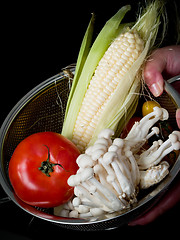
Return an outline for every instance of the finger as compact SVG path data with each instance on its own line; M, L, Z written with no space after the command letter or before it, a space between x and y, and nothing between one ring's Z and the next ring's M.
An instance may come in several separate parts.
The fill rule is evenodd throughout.
M162 73L169 77L171 77L180 74L180 67L179 69L180 63L180 46L167 46L169 47L160 48L154 51L150 57L147 61L144 70L144 79L151 92L152 92L155 97L159 96L162 94L164 85Z
M164 81L162 75L163 70L166 68L166 58L164 58L164 55L162 49L157 49L157 50L153 52L151 56L147 61L144 71L144 79L148 87L154 96L157 97L161 95L163 91Z
M177 109L176 114L176 119L178 127L180 128L180 109Z

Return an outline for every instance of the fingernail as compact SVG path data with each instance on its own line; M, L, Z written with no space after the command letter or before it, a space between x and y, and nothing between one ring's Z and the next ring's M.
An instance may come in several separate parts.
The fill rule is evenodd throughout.
M158 82L155 83L150 86L149 87L150 90L155 97L157 97L161 95L163 91L163 86Z

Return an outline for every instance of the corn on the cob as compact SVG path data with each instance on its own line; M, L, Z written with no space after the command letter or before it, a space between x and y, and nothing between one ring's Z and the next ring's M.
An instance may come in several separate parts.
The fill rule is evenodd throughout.
M144 43L143 41L136 32L126 32L115 39L106 52L96 68L95 73L91 80L88 88L82 103L82 105L75 124L72 141L82 150L87 146L89 142L92 137L101 115L111 96L115 91L119 83L122 84L122 91L120 96L122 101L127 94L127 93L123 88L123 82L119 82L124 78L122 78L128 71L132 65L137 59L144 48Z
M68 109L63 127L62 134L71 139L76 144L79 149L83 152L87 146L95 141L98 134L103 128L109 128L116 130L119 122L129 109L131 109L128 118L136 111L130 106L137 102L137 94L139 91L140 81L139 74L140 68L156 36L159 23L158 11L156 2L149 7L149 16L146 12L131 29L126 27L126 29L122 31L122 27L120 33L114 40L105 52L103 57L97 62L96 66L91 67L94 63L93 60L89 61L89 59L94 57L97 53L94 51L97 47L93 45L92 50L87 58L78 83L75 90L70 104L68 104ZM148 31L144 25L144 21L148 22L148 26L151 27ZM123 9L123 17L129 9L129 7ZM88 73L88 66L90 70Z

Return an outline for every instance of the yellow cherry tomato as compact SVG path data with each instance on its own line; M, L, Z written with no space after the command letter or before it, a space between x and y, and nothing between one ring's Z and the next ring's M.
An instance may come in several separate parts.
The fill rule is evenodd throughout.
M156 107L160 107L160 104L158 102L154 101L148 101L144 102L144 103L142 107L142 113L143 117L152 112L153 112L153 108Z

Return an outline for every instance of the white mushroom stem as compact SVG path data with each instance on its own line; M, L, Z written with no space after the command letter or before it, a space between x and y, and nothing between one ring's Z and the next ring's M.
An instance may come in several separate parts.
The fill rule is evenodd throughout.
M143 154L141 155L139 161L138 159L138 164L140 169L147 169L150 167L157 165L165 156L171 152L171 151L180 149L180 132L176 131L173 132L173 133L169 135L169 139L167 140L157 149L156 148L152 149L152 151L146 152L149 154ZM156 151L153 151L154 149Z
M89 201L88 199L84 198L85 199L81 201L82 204L91 208L98 208L98 205L93 203L94 202Z
M88 207L91 208L97 208L98 206L99 205L95 204L91 201L86 198L84 198L81 194L81 197L74 197L74 200L73 198L72 203L73 207L78 207L79 205L83 205ZM77 189L75 188L76 189L76 193L77 193ZM72 210L75 208L70 209ZM71 202L70 200L69 202Z
M113 176L114 175L115 177L115 174L112 168L110 167L112 166L110 166L103 161L103 157L102 157L100 158L99 158L98 162L101 164L108 174L108 175L112 175Z
M88 190L82 186L81 185L77 185L79 186L76 186L76 190L77 188L79 192L80 191L83 196L84 197L88 199L92 204L93 202L93 205L99 208L103 208L104 209L104 207L102 203L102 202L99 201L94 195L89 192L89 188ZM109 207L107 210L107 208L104 210L108 211L109 211Z
M107 178L107 182L111 183L111 184L115 190L119 195L123 195L121 194L123 193L121 189L116 181L116 179L114 175L108 175Z
M104 154L103 158L103 162L107 165L111 165L114 171L116 177L120 185L123 192L127 194L128 197L130 197L133 192L134 194L134 188L130 182L122 172L117 163L117 157L116 153L112 152L108 152Z
M132 151L136 151L136 153L139 149L151 135L155 134L158 130L155 128L153 128L151 133L148 136L149 129L159 120L164 120L168 119L168 115L169 117L167 110L158 107L154 107L152 112L147 115L140 120L140 121L135 123L131 129L129 133L125 139L126 140L126 144L130 146Z
M113 144L109 147L108 152L115 152L118 159L117 161L116 161L120 169L126 178L128 178L128 179L131 183L131 184L133 183L132 180L131 174L129 161L127 161L127 159L124 153L124 148L123 150L124 144L124 140L120 138L116 138L115 140L114 138Z
M140 120L140 124L143 129L144 130L140 133L143 134L145 137L148 133L148 131L157 121L161 120L163 121L168 119L169 115L166 109L157 107L154 107L152 112L148 114Z
M102 203L99 201L97 199L94 195L90 193L89 188L90 187L85 186L85 184L84 182L91 178L93 176L94 172L92 168L87 168L83 170L85 171L79 173L75 175L71 175L68 180L68 185L73 187L76 186L76 191L80 192L81 194L82 195L92 202L97 206L101 208L102 207ZM79 196L79 193L78 194Z
M117 160L116 160L111 163L114 170L116 174L118 180L123 192L126 193L129 198L131 198L131 195L135 193L135 189L134 187L129 180L130 179L128 179L124 176L117 163Z
M117 156L118 160L117 162L120 168L123 173L131 182L132 185L132 183L131 168L129 161L127 161L127 157L126 159L124 148L123 150L124 143L123 139L118 138L114 140L113 144L114 146L118 146L118 148L116 152L117 152ZM109 151L113 148L109 148L108 152Z
M101 184L109 189L111 189L111 185L107 183L109 182L106 180L107 174L102 166L103 165L97 164L96 164L93 169L94 169L94 172L99 179L99 180Z
M163 141L161 140L157 140L159 141L154 141L152 146L148 149L140 154L141 155L136 155L136 160L138 164L140 170L142 167L142 169L145 167L143 167L145 159L144 161L144 159L148 156L149 156L154 152L157 150L158 150L159 146L162 145Z
M108 202L106 198L101 194L101 191L100 194L98 190L97 192L97 187L95 185L91 184L87 184L86 182L83 182L82 185L84 187L95 197L96 197L96 199L102 206L100 207L104 209L104 206L106 206L105 210L106 208L106 212L108 207L109 212L111 210L112 210L110 202ZM89 181L87 182L89 183Z
M119 166L123 174L128 178L132 185L132 182L133 184L131 173L131 167L129 161L128 162L127 158L123 157L120 157L118 154L118 159L117 163Z
M158 127L154 127L150 130L152 131L147 135L146 139L148 139L154 135L157 134L155 135L159 134L159 128Z
M131 175L133 180L134 186L137 186L139 184L140 178L138 166L134 156L133 155L131 151L128 151L124 154L126 154L126 158L127 156L130 161L132 170L131 168Z
M91 182L94 186L98 187L97 188L103 196L103 198L106 203L105 205L109 207L114 211L117 211L121 209L122 208L122 204L121 202L114 193L106 188L98 181L93 177L88 181ZM108 199L109 203L106 202L106 199Z
M94 172L92 168L87 168L83 170L83 171L76 175L72 175L68 180L68 184L71 186L76 186L76 188L78 188L86 198L92 201L96 204L100 205L100 206L103 210L105 208L100 204L101 201L107 208L105 210L107 211L107 209L108 208L112 209L113 211L117 211L122 208L122 204L120 200L118 199L114 193L109 190L104 186L95 178L94 177ZM95 187L93 193L92 191L92 187L88 186L87 183L87 182L91 183L91 185ZM96 191L97 189L100 193L100 194ZM89 193L91 190L91 194ZM99 201L96 200L99 199ZM81 186L82 184L82 188Z
M125 155L123 156L124 153L122 153L122 149L116 145L115 145L113 141L113 144L109 147L108 152L112 152L116 154L117 161L116 161L119 167L122 172L127 178L131 180L131 176L130 169L129 170L128 162Z

